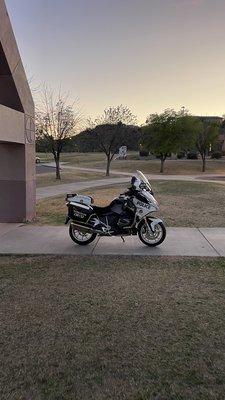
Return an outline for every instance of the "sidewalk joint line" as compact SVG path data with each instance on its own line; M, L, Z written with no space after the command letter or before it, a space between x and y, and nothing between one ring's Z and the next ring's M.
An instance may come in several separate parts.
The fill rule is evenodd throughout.
M100 240L100 235L97 239L95 244L92 249L91 254L92 255L94 255L94 252Z
M204 238L213 249L217 254L219 257L223 257L221 255L217 250L207 238L200 229L201 228L197 228L197 229L199 232Z
M7 235L11 233L12 231L16 231L15 230L24 226L24 223L20 224L21 225L17 224L19 225L15 227L14 226L11 230L4 232L2 235L0 230L0 238L2 238ZM2 254L1 252L0 254Z

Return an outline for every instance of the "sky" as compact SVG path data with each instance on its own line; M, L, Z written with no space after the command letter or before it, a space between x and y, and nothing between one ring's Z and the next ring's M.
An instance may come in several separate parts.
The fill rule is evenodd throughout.
M166 108L178 108L185 106L194 115L221 115L225 113L225 0L37 0L5 0L7 5L20 51L26 71L34 86L47 84L56 90L61 86L63 91L70 93L71 100L79 97L84 114L93 118L103 112L104 108L121 104L128 106L137 117L140 123L144 123L149 114L162 111Z

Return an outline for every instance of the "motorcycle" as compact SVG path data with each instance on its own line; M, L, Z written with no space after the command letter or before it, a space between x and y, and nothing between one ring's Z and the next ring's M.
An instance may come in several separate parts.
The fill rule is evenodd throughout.
M101 207L94 205L94 199L90 196L85 196L77 194L67 194L66 198L66 202L68 209L68 214L65 224L70 222L69 231L70 237L76 244L83 245L87 245L93 241L98 236L120 236L124 240L123 236L138 235L140 240L147 246L158 246L165 240L166 234L166 230L164 222L159 218L152 216L152 213L159 211L159 206L157 201L154 196L152 188L148 180L141 171L137 171L137 176L132 177L130 186L125 192L121 194L105 207Z

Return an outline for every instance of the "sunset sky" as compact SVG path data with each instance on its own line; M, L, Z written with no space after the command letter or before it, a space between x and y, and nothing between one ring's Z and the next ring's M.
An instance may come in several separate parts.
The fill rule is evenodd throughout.
M225 0L37 0L6 0L7 5L25 67L29 77L33 76L34 86L45 82L57 89L60 84L65 91L69 91L72 99L78 96L83 107L85 115L94 117L102 112L105 106L123 104L129 106L138 117L140 123L144 122L148 114L161 111L167 107L179 108L185 105L193 114L210 115L221 115L225 113Z

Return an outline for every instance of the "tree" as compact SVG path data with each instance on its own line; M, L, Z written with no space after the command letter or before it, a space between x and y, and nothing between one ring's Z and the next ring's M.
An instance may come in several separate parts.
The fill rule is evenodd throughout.
M172 109L166 109L163 113L159 114L156 113L151 115L147 118L147 125L142 128L142 142L146 149L160 158L161 162L160 173L164 173L164 163L169 154L173 153L177 153L180 151L190 147L194 142L195 138L195 129L196 122L194 118L189 115L186 109L183 108L177 112Z
M121 122L122 123L128 125L135 125L137 121L137 117L134 115L128 107L121 104L122 105L116 106L111 106L107 108L103 111L103 114L99 116L95 119L93 120L89 117L88 122L89 126L93 128L98 125L106 124L110 124L115 125Z
M56 166L56 179L61 179L60 170L60 156L66 139L72 136L81 124L82 118L81 112L79 108L75 109L75 104L77 107L78 99L71 105L68 101L68 95L62 95L60 91L56 97L53 92L53 91L45 87L42 92L42 98L41 103L36 114L37 139L43 139L46 143L46 147L50 148L54 158Z
M219 135L219 123L216 121L210 121L210 119L198 117L198 126L196 138L196 146L201 156L202 160L202 172L205 172L206 168L206 157L209 150L217 140Z
M98 125L94 128L90 130L90 135L95 138L97 145L97 149L105 153L107 162L106 165L106 176L109 176L111 162L114 156L117 152L120 146L124 145L128 145L131 129L131 127L120 122L116 124L104 124Z
M107 161L106 166L106 176L109 176L110 166L112 160L118 149L122 145L128 145L128 133L131 129L135 129L136 116L132 114L131 110L125 106L121 105L119 106L106 108L101 116L97 117L93 122L90 118L88 121L90 127L89 131L96 139L98 144L98 148L105 153Z
M93 133L93 129L89 128L81 132L75 136L70 140L70 144L72 148L77 149L74 151L85 152L93 152L101 150L99 144L97 136ZM119 145L123 144L125 140L128 145L129 150L139 151L139 144L141 136L140 127L134 126L126 125L126 129L125 138L123 136L125 129L121 129L120 134L120 140ZM67 151L67 147L65 147L63 151Z

